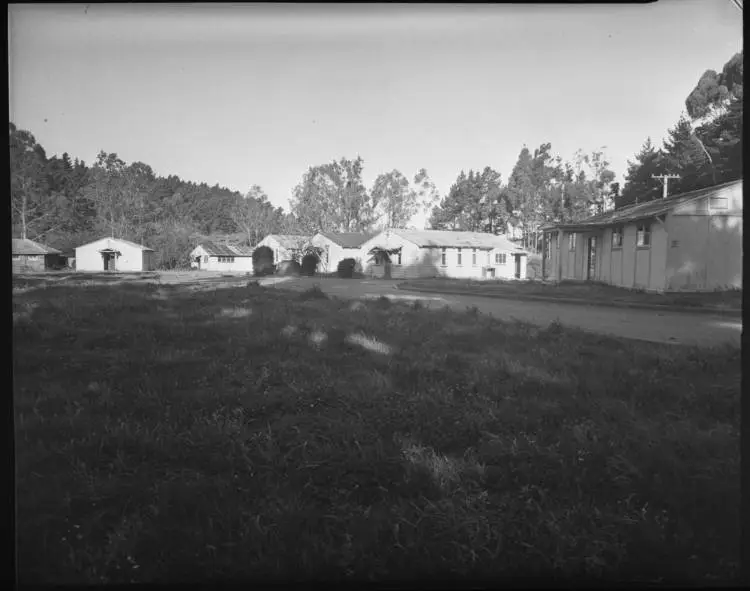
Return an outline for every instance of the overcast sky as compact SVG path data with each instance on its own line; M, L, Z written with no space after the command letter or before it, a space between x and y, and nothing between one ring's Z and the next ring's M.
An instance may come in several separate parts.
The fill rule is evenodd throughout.
M116 153L127 162L142 160L162 175L175 174L186 180L219 184L245 193L252 184L261 184L274 204L287 207L291 192L309 166L359 154L365 161L364 176L368 187L378 174L395 168L410 176L424 166L444 194L461 169L494 167L506 181L524 143L532 150L548 140L553 152L569 159L578 147L589 151L604 145L618 180L647 135L659 141L684 109L684 100L706 68L717 70L742 47L742 14L729 0L663 0L651 5L362 5L88 5L14 5L10 6L10 119L19 127L31 131L50 155L66 152L91 164L99 150Z

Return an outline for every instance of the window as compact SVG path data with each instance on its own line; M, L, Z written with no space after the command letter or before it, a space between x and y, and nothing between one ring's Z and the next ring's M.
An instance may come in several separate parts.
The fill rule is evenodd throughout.
M623 231L622 227L614 227L612 233L612 248L621 248L623 241Z
M679 240L672 240L671 242L671 246L672 248L676 248L679 247Z
M397 254L397 265L401 265L402 263L402 254L400 250Z
M329 245L326 245L325 250L325 265L327 266L329 263Z
M234 261L234 257L228 256L219 256L218 258L218 262L223 263L233 263Z
M447 257L446 252L446 248L442 248L441 251L441 264L442 266L446 266L446 259Z
M21 255L15 254L17 255L13 255L12 258L14 260L19 260L21 259Z
M560 232L556 232L555 237L555 248L559 250L560 246Z
M650 245L650 224L642 224L637 227L637 236L636 243L638 247L646 247Z
M204 263L208 263L209 259L208 255L204 255L203 257L203 261Z
M728 209L728 197L710 197L710 208L713 210L724 210Z
M577 236L575 232L570 232L568 236L569 240L568 248L570 252L575 250L576 241Z
M462 265L462 250L463 249L459 248L457 250L457 265L460 266Z
M476 266L477 264L477 249L472 249L472 266Z
M506 253L496 253L495 256L495 264L501 265L505 265L506 263Z

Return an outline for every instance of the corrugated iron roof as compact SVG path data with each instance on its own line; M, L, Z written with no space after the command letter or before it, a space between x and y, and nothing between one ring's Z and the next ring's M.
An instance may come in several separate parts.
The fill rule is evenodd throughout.
M376 234L373 233L358 233L354 232L346 233L321 232L320 234L335 243L345 248L357 248Z
M33 241L29 239L24 239L12 238L12 255L33 255L56 254L61 254L61 251Z
M308 237L295 235L282 235L272 234L266 237L269 238L274 238L278 242L281 247L288 249L301 249L309 239Z
M523 249L504 236L500 236L487 233L458 231L424 230L410 230L394 229L390 232L423 247L437 247L497 249L512 251L523 251Z
M733 186L742 185L742 179L672 196L665 199L658 199L644 203L631 205L578 221L565 224L551 224L543 226L542 230L549 230L557 228L566 229L572 229L580 227L599 227L620 224L654 217L666 213L676 206L714 194Z
M199 244L208 255L213 256L233 256L248 257L252 256L253 249L249 247L237 245L217 243L212 241L204 241Z

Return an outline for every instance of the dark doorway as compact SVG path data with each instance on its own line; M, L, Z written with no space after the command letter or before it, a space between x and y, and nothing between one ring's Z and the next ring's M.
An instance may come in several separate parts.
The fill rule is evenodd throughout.
M116 261L117 257L120 253L116 251L108 250L101 251L103 262L103 267L105 271L116 271Z
M521 266L522 256L520 255L516 255L514 256L515 260L515 278L520 280L521 276Z
M593 236L588 239L588 261L587 276L587 280L592 280L596 278L596 238L597 237Z
M384 275L384 279L391 279L391 265L392 265L390 257L387 253L383 253Z

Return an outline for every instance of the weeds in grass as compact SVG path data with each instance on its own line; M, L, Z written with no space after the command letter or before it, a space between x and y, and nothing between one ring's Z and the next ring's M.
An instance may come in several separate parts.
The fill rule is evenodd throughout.
M319 285L315 284L310 288L299 294L299 299L302 300L328 299L327 293L323 292Z

